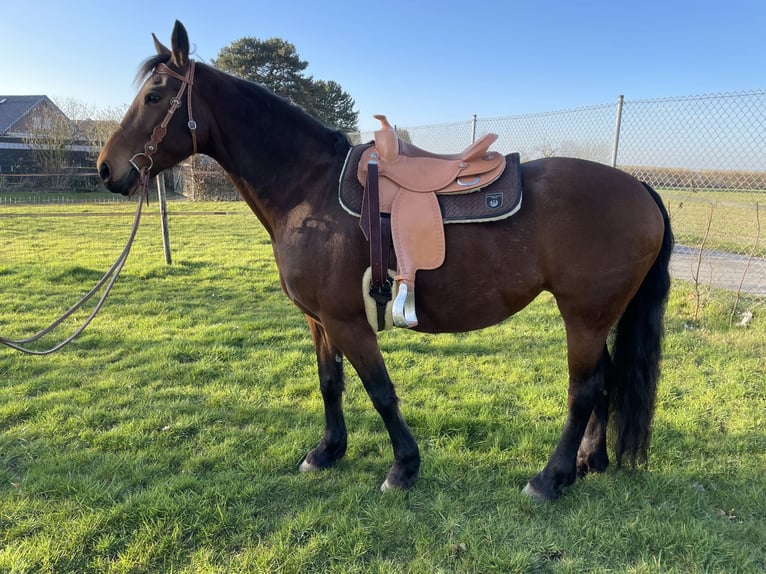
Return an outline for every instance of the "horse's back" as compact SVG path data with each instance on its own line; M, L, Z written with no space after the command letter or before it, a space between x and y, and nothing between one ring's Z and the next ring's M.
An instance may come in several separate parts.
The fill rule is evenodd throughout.
M544 217L554 215L563 216L570 215L569 220L582 224L590 219L589 215L598 218L598 222L590 222L599 230L606 223L605 231L609 234L614 226L608 223L622 224L624 219L635 221L638 227L647 224L656 226L652 231L662 229L662 216L654 201L639 180L621 170L599 163L575 158L553 157L533 161L522 164L522 181L525 201L533 199L541 211L537 216Z
M591 161L572 158L545 158L524 164L522 174L525 205L529 210L530 222L536 229L542 255L550 255L551 249L558 252L556 258L561 264L561 255L566 254L580 261L595 253L603 255L599 259L610 259L617 265L624 265L626 261L637 260L656 255L659 250L664 230L664 225L661 211L642 183L630 175L617 169Z

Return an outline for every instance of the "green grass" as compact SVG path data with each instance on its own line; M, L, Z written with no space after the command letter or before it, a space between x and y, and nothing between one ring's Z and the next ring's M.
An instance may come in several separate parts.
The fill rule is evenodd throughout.
M677 282L669 306L665 354L649 471L610 471L580 481L553 504L537 504L519 492L529 477L541 469L554 446L565 417L566 363L563 327L551 296L543 296L520 314L497 327L463 335L427 336L400 331L382 334L380 340L407 419L422 448L422 476L411 491L381 494L378 489L392 461L388 438L357 377L347 368L346 414L350 433L349 452L336 468L317 474L299 474L296 465L322 434L322 408L311 343L302 316L280 292L268 238L242 204L226 204L227 216L171 215L174 265L164 266L154 204L144 220L133 253L104 310L83 336L61 353L46 357L31 357L0 349L0 572L424 572L762 572L766 567L766 379L766 323L758 313L748 329L728 327L728 305L711 301L692 325L691 287ZM0 335L21 336L45 325L95 283L120 251L131 224L129 217L0 219ZM173 210L201 211L199 204L177 204Z
M116 196L106 190L78 190L74 189L60 190L52 190L44 188L38 189L31 189L23 187L0 187L0 204L50 204L80 202L123 202L122 196Z
M659 190L670 213L677 244L698 247L704 243L705 249L714 249L741 254L750 254L753 250L756 257L766 257L766 192L717 192L713 191L697 192Z

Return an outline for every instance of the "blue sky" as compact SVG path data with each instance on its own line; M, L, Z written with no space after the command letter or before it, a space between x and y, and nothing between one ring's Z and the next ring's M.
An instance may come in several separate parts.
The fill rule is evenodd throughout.
M153 52L152 31L167 45L175 18L184 22L199 61L208 61L233 41L248 35L262 39L280 37L293 43L301 57L309 62L308 75L337 82L355 99L362 130L375 128L374 113L386 113L395 124L408 127L468 120L474 115L489 117L535 113L613 102L621 93L628 99L660 98L766 88L766 0L632 1L481 0L477 2L390 0L384 2L219 0L140 3L82 0L4 0L0 9L0 94L45 94L55 100L73 99L99 110L127 105L135 94L133 79L139 63Z

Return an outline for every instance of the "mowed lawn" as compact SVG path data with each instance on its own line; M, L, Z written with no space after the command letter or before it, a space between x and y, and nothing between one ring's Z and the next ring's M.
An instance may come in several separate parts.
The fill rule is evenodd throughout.
M267 235L242 204L177 204L170 219L173 265L164 265L155 204L149 208L127 265L102 313L77 341L58 354L38 358L0 349L0 572L145 572L149 573L256 572L764 572L766 565L766 311L762 302L741 299L740 310L755 313L749 327L730 326L727 297L706 299L699 322L693 322L693 287L674 282L666 324L667 338L648 470L614 470L580 480L555 503L539 504L520 493L527 479L544 466L566 418L566 355L563 327L552 296L544 295L516 317L485 331L456 335L426 336L400 330L379 336L406 417L422 449L421 477L411 491L381 494L378 489L393 459L388 437L351 366L347 366L346 416L350 434L348 454L333 470L300 475L297 465L321 437L323 417L312 346L302 315L281 293ZM88 290L114 261L129 233L130 217L0 217L0 336L19 337L45 326ZM68 206L65 211L113 211L115 206ZM182 211L234 211L234 215L182 215ZM69 333L87 313L81 312L63 328ZM12 211L53 211L46 207L12 207Z

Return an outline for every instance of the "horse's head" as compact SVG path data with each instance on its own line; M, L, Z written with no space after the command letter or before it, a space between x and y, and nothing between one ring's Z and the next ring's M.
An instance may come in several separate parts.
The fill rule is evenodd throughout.
M139 73L140 77L148 76L122 120L119 127L111 136L102 150L97 161L98 172L105 186L113 192L127 195L137 188L140 176L153 176L165 169L171 167L197 151L198 134L192 111L197 115L202 106L192 106L198 99L193 95L194 63L189 57L189 44L188 35L182 24L176 21L172 34L172 48L168 49L153 36L157 54L145 62Z

